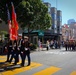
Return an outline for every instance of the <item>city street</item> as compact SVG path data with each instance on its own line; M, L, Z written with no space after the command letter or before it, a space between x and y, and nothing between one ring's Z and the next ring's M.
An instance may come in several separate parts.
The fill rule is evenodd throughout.
M76 0L36 0L0 0L0 75L76 75L76 12L75 8L76 4ZM30 56L31 58L31 65L30 62ZM61 49L58 49L59 48Z
M10 75L76 75L76 51L65 51L64 47L63 49L58 50L60 49L55 50L57 49L52 49L48 51L45 50L41 51L36 51L31 53L31 60L32 62L30 66L26 66L27 64L27 60L25 66L26 67L20 67L20 63L17 65L13 65L8 63L4 63L5 59L6 61L6 56L0 56L0 75L9 75L10 72Z

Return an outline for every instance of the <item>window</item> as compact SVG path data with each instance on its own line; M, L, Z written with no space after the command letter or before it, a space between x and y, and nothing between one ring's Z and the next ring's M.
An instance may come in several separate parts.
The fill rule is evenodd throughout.
M52 13L51 15L53 20L56 20L56 16L57 17L55 13Z

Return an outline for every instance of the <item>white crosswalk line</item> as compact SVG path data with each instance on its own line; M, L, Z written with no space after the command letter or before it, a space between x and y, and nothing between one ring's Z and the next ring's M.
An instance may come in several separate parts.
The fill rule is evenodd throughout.
M56 54L61 55L68 54L68 52L44 52L47 54Z

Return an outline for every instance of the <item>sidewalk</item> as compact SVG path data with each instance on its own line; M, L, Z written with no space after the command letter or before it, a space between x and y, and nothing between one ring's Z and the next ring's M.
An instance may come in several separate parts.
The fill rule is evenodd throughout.
M38 47L35 51L43 51L55 50L65 50L65 48L63 47L59 49L51 49L51 48L48 50L46 49L48 48L40 48L40 50L39 49Z

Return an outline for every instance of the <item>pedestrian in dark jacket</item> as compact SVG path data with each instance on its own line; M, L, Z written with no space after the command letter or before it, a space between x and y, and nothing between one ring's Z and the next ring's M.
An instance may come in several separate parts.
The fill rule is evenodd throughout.
M68 45L68 41L65 41L65 48L67 52Z

